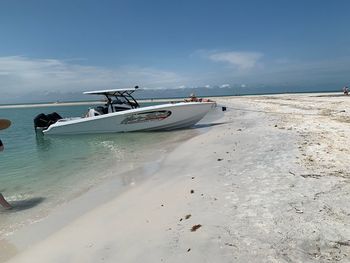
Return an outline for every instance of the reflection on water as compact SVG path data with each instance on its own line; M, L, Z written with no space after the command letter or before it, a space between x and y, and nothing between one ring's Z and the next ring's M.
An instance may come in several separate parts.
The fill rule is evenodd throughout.
M39 153L40 152L44 152L49 150L50 145L51 141L41 133L39 132L37 133L36 134L36 145Z

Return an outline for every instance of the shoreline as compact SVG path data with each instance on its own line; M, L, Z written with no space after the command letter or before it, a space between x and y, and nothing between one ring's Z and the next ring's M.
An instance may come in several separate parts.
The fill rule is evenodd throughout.
M350 148L346 139L350 136L348 128L350 101L345 97L319 97L312 95L288 95L219 98L218 103L226 106L228 110L223 118L207 132L199 135L181 144L165 156L158 170L147 180L119 196L93 209L13 258L10 262L28 262L28 258L40 262L95 262L99 261L114 262L168 262L275 262L306 262L335 261L346 262L350 249L347 242L350 238L348 215L350 211L350 186L349 182Z
M112 199L118 198L119 196L147 180L159 169L160 164L167 154L179 145L193 137L203 133L209 129L205 126L200 126L196 129L191 129L171 132L171 138L164 140L160 140L154 150L148 150L144 152L153 153L152 156L146 156L142 159L137 158L137 162L133 164L131 163L124 168L119 165L114 167L115 173L113 174L113 167L107 170L112 174L106 177L102 174L105 178L93 187L89 187L75 196L72 200L62 203L46 214L35 220L37 221L19 229L14 232L0 238L0 262L4 262L15 255L27 248L31 245L49 236L83 215L89 211L97 208ZM206 122L206 119L215 118L217 113L213 112L207 116L202 121ZM164 132L163 134L160 138L164 137ZM122 172L119 170L123 168Z
M33 244L41 241L73 222L85 214L107 203L111 200L116 199L123 195L127 192L149 180L156 171L160 169L160 166L165 156L148 157L144 160L139 160L139 163L127 168L126 166L122 171L103 179L98 184L91 188L87 188L71 200L60 204L41 218L31 224L16 230L15 232L4 236L2 240L0 237L0 262L5 262L14 256L29 248ZM166 155L180 144L196 135L189 133L185 137L182 136L164 147L163 152ZM114 169L121 169L117 165Z

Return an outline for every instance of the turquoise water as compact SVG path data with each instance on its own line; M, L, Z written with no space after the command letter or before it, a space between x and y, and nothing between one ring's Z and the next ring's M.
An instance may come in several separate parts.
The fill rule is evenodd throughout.
M40 134L36 135L33 126L33 118L40 113L49 113L55 111L59 113L64 117L75 116L82 116L89 106L67 106L32 108L0 109L0 118L6 118L12 120L12 126L8 129L0 132L0 136L5 146L5 151L0 153L0 192L14 205L15 209L7 211L0 207L0 237L14 231L22 226L41 219L57 206L80 195L109 177L114 177L152 161L161 159L171 146L180 141L189 138L199 133L195 129L167 132L145 133L132 133L62 136L44 136ZM129 185L134 178L129 180L124 177L120 184Z

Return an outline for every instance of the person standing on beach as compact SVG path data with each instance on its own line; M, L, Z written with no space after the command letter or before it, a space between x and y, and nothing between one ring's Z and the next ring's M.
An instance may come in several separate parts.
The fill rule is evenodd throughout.
M0 192L0 205L7 209L11 209L12 207L6 200ZM8 120L4 119L0 119L0 130L8 128L11 124L12 123ZM4 150L4 146L0 138L0 152Z

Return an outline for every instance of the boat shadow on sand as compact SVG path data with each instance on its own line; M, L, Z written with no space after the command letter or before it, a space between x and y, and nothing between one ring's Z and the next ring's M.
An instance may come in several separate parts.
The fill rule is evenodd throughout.
M2 213L7 212L17 212L33 208L41 203L46 199L42 197L34 197L36 198L32 198L21 200L13 201L9 201L12 207L11 209L1 209L0 207L0 210Z
M222 125L229 123L230 122L222 122L218 123L210 123L196 124L190 128L195 129L207 128L215 126Z

